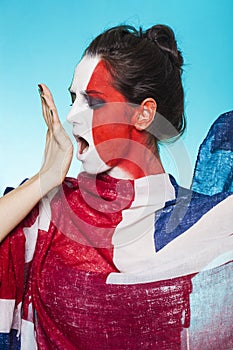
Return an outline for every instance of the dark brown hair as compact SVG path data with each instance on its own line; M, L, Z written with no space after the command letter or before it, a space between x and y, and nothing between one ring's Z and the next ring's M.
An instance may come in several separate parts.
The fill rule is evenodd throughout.
M114 80L114 87L125 96L128 102L139 105L146 98L150 97L154 98L157 104L157 115L168 121L167 125L172 125L170 132L166 131L157 133L156 139L166 138L176 136L184 131L186 125L184 115L184 95L181 77L182 71L183 59L180 51L178 50L174 34L170 27L163 25L156 25L145 31L141 29L137 30L134 27L126 25L121 25L107 30L94 39L85 51L85 54L94 55L99 55L104 59L109 70ZM163 126L162 129L167 128Z

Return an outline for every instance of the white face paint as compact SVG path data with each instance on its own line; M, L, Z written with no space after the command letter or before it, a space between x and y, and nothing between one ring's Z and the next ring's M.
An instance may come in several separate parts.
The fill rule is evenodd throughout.
M91 174L96 174L104 172L110 169L110 168L100 157L98 153L94 142L92 129L93 125L93 116L94 112L88 103L85 92L95 69L101 59L97 56L92 57L88 56L84 56L84 57L77 66L75 72L72 84L70 88L71 95L74 101L71 109L67 117L68 122L73 123L73 133L78 145L77 158L81 161L85 171Z

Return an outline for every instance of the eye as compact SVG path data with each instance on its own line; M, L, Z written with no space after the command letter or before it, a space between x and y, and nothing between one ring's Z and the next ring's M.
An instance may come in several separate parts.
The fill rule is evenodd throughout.
M72 92L71 93L70 91L71 99L72 102L70 106L72 106L75 101L76 97L76 94Z

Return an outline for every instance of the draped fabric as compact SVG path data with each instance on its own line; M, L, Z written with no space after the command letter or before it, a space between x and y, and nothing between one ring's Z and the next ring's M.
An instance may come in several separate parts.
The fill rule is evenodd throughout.
M216 349L233 349L233 328L232 324L233 314L233 283L232 262L215 269L210 269L206 272L201 272L192 280L193 286L193 292L191 296L192 322L189 330L190 334L191 348ZM211 127L199 150L194 172L192 186L192 190L205 194L214 195L221 192L233 192L233 110L219 116ZM233 245L229 246L229 259L232 259L233 253L232 254ZM202 312L198 313L199 307L201 303Z
M199 149L193 179L192 190L210 195L222 192L233 192L233 127L233 111L230 111L219 116L210 129L205 139Z
M93 176L82 172L77 179L67 178L62 185L43 199L24 220L3 242L0 247L0 349L45 349L168 349L233 349L232 324L232 258L233 196L229 193L218 193L210 196L185 189L177 185L174 179L166 174L155 175L133 181L115 179L107 175Z

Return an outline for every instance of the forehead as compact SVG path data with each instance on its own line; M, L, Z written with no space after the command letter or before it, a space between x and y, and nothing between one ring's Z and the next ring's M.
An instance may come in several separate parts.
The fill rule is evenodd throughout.
M71 89L73 92L86 90L87 87L93 73L97 65L100 61L100 57L96 56L92 57L93 56L89 56L85 55L82 59L77 66L75 70L74 77L71 85Z
M96 92L106 98L110 102L117 102L126 101L123 95L113 87L113 79L105 64L104 60L97 56L88 56L88 55L83 58L77 66L75 70L74 78L71 86L71 90L77 94L83 91Z

